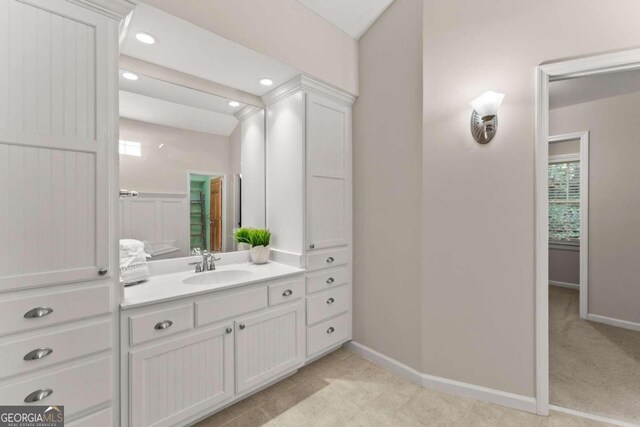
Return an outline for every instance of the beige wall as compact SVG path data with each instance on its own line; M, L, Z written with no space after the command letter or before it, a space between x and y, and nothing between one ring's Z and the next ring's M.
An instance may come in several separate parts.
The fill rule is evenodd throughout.
M141 192L174 193L187 194L187 171L193 171L212 172L224 174L229 173L229 137L209 134L153 124L129 119L120 118L120 139L136 141L142 143L142 158L120 155L120 187ZM158 148L159 144L164 144L162 149Z
M354 340L419 370L421 365L420 347L421 325L421 272L420 263L421 241L421 169L422 51L422 0L396 0L386 12L360 40L359 52L361 95L354 105L354 145L353 149L354 197Z
M145 0L147 4L154 6L245 46L260 52L354 94L358 93L358 45L356 41L321 17L295 0L243 0L239 1L221 0Z
M619 0L614 4L604 0L543 0L532 2L488 0L479 4L470 0L428 0L424 8L424 78L423 219L424 245L423 249L424 287L423 291L424 329L423 340L424 370L430 374L524 395L534 396L534 128L534 69L541 62L638 46L640 41L637 25L640 3L636 0ZM470 101L485 90L497 90L507 95L499 114L499 129L496 138L484 147L476 143L469 133Z
M636 163L640 155L640 138L637 125L637 115L640 108L640 91L631 94L550 110L550 130L553 135L586 130L590 131L589 216L589 313L632 322L640 324L640 312L637 305L640 300L640 288L637 281L640 276L640 221L637 216L640 211L640 199L637 195L640 184L640 169Z

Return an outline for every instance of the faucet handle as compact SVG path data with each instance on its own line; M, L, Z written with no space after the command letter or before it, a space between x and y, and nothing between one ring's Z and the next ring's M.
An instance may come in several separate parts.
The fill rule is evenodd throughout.
M215 252L211 252L210 255L214 261L218 261L222 259L220 258L215 256Z
M196 261L198 262L192 262L187 264L190 265L195 265L195 272L198 273L202 272L202 262L200 261Z

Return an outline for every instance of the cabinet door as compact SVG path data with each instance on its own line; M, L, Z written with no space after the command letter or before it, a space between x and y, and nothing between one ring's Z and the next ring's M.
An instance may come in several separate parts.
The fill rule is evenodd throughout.
M152 347L130 352L130 401L131 427L179 425L183 419L206 409L214 409L216 405L233 396L234 371L232 326L230 324L182 338L168 341Z
M0 290L14 289L98 278L99 269L108 267L109 187L109 149L115 154L115 137L117 130L117 91L108 89L117 84L109 58L117 58L117 46L113 32L114 22L105 16L82 8L63 0L0 0L0 15L6 24L0 25L0 237Z
M241 393L253 387L269 381L295 368L303 362L305 345L303 301L259 315L238 320L236 324L236 384L237 392Z
M307 226L306 231L307 249L318 249L349 244L350 222L349 216L351 199L351 111L350 107L315 94L307 94L307 140L306 151L307 191Z

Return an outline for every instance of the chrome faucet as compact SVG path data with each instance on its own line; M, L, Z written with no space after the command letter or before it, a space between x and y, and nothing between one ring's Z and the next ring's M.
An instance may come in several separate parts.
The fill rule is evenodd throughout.
M214 253L204 250L201 254L199 250L194 250L194 255L202 255L202 261L197 261L188 264L191 265L195 265L195 273L199 273L208 271L212 271L216 269L215 262L220 260L220 258L216 258Z

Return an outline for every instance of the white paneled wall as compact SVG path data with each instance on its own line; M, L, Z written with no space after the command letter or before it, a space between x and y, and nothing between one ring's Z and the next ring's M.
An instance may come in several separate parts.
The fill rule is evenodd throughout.
M134 239L157 243L166 243L170 242L181 249L182 254L178 256L187 256L189 252L189 232L188 201L185 194L170 194L142 193L136 198L126 198L120 199L120 229L119 238L124 239Z

